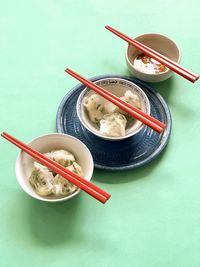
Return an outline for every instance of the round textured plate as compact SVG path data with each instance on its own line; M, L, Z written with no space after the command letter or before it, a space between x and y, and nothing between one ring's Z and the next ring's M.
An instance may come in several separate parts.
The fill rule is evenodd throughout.
M115 170L126 170L138 167L148 163L160 154L168 142L171 131L171 124L172 124L170 112L167 105L161 95L148 85L137 79L119 75L103 75L92 78L91 81L95 81L104 78L113 77L126 79L135 83L143 89L149 99L151 107L151 116L165 123L167 126L164 132L160 135L148 127L144 127L139 133L131 137L121 141L112 141L104 140L94 135L84 128L77 117L76 108L76 103L79 95L86 86L79 84L72 89L63 99L58 109L56 121L57 131L61 133L65 133L76 137L82 141L90 150L94 160L95 167L100 169Z

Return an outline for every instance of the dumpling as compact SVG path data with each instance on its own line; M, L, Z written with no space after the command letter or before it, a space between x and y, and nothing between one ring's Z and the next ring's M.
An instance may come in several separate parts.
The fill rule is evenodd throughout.
M36 193L41 196L46 196L51 194L52 193L52 189L53 187L51 182L53 178L54 178L52 173L47 167L42 165L37 162L34 162L34 170L33 170L29 179L30 183L35 189Z
M88 97L85 97L83 100L83 104L87 110L88 114L89 117L92 122L97 123L103 118L103 105L104 101L102 97L96 94L94 94Z
M51 194L54 194L58 196L66 196L71 194L76 190L79 188L58 174L55 173L47 167L37 162L34 162L34 168L29 179L30 184L33 186L37 194L41 196L47 196ZM80 165L75 161L75 158L73 154L65 150L54 150L43 155L55 161L65 167L72 172L77 174L78 175L83 177L83 172Z
M68 166L67 169L76 174L82 177L83 177L83 172L81 166L80 168L80 164L79 166L76 162L73 162L72 165Z
M77 188L77 187L66 179L61 176L58 174L53 178L52 183L53 188L52 189L53 194L57 195L58 196L66 196L71 194L78 189Z
M128 119L128 124L134 119L130 115L111 102L106 100L106 99L97 94L93 94L88 97L84 97L83 104L87 110L89 118L91 122L96 123L96 125L102 135L113 137L125 136L125 130L127 123ZM133 93L128 89L121 98L122 100L139 109L141 109L141 104L140 99L138 95Z
M52 191L55 195L60 196L64 196L72 194L76 189L77 191L77 187L66 179L61 176L57 174L54 178L52 182L53 187ZM75 162L73 162L72 165L68 166L66 169L70 170L71 172L75 173L80 176L83 176L83 173L81 167Z
M115 137L124 136L125 136L125 129L127 121L126 117L123 115L119 113L115 112L116 113L108 114L104 115L103 119L100 122L100 132L102 135Z
M119 107L116 106L116 105L109 101L105 101L104 106L104 110L105 114L113 113L119 111Z
M66 167L70 166L74 161L75 163L75 158L73 154L65 150L54 150L56 151L52 151L43 155L47 156L50 160L51 159L65 167Z
M134 94L129 90L128 91L127 90L122 98L121 96L121 99L135 107L139 109L141 109L141 103L139 98L138 95ZM124 114L128 114L126 112L120 109L120 113Z

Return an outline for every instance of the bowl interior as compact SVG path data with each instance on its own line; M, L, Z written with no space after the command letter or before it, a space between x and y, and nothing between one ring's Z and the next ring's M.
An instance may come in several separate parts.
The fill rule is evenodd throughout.
M124 95L127 90L129 90L138 95L141 103L141 110L146 113L150 115L150 106L149 101L146 95L140 87L139 87L135 84L126 80L118 78L105 78L107 79L102 79L95 82L96 84L115 95L119 97L125 96ZM77 111L79 118L84 126L90 131L96 135L103 138L111 140L120 140L124 138L122 137L112 137L102 136L99 132L99 128L97 124L92 122L91 121L88 116L88 113L86 109L82 103L83 103L83 101L84 97L89 96L93 94L95 94L95 92L87 88L80 94L77 104ZM130 120L128 120L126 129L125 134L125 138L139 131L143 125L141 122L135 119L130 118ZM106 98L105 101L107 101Z
M178 48L176 44L171 40L165 36L158 34L145 34L135 38L135 40L136 40L144 44L162 54L174 61L177 62L181 61L180 60L180 53ZM134 60L137 55L141 54L141 51L138 50L134 47L130 45L129 45L127 49L127 57L129 61L129 62L132 66L134 69L133 64ZM161 75L164 73L159 73L157 74L146 74L149 75ZM165 74L167 72L166 70Z
M83 171L84 175L84 179L89 180L91 179L93 171L93 160L91 155L88 149L82 142L75 138L71 136L62 134L51 134L47 135L41 136L29 143L30 147L31 147L38 151L42 153L51 152L49 151L63 149L73 153L75 157L77 162L81 167ZM21 150L17 159L16 166L16 172L18 181L23 189L30 195L38 199L48 201L55 201L64 200L68 199L77 194L80 191L78 190L69 196L61 197L53 195L43 197L38 195L30 184L29 182L29 178L34 167L33 163L35 160L27 154Z

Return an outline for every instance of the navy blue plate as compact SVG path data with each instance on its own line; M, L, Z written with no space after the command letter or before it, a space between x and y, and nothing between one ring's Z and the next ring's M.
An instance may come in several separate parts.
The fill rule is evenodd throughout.
M131 137L121 141L110 141L104 140L90 133L80 122L77 116L76 109L76 103L79 95L86 86L79 84L72 89L63 99L57 111L56 126L58 132L68 134L74 136L82 141L90 150L94 160L95 167L100 169L115 170L123 170L132 169L146 164L158 156L165 147L168 142L171 132L172 122L170 112L168 107L161 95L148 85L137 79L120 75L104 75L100 76L97 76L91 79L92 82L100 79L112 77L127 79L127 80L135 83L143 89L149 99L151 107L151 116L167 124L165 131L160 135L148 127L144 127L139 133Z

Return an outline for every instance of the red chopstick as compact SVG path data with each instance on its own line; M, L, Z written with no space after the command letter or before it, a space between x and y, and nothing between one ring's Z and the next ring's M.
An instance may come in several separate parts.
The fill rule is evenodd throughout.
M9 141L34 158L44 165L46 166L58 174L59 174L64 178L68 180L78 187L98 200L103 203L105 203L111 196L111 195L93 184L72 172L65 168L61 165L54 161L48 158L39 152L33 149L27 145L18 140L12 136L5 132L4 132L0 135Z
M168 58L156 51L141 43L136 40L135 40L120 32L112 27L107 25L105 28L113 33L119 37L143 52L149 56L153 58L167 67L178 74L185 78L194 83L196 81L199 79L199 75L192 72L188 70L172 60Z
M140 110L136 108L122 100L118 97L107 91L101 87L95 84L89 80L81 76L72 70L68 68L65 71L72 76L84 84L88 87L96 92L105 98L119 107L128 113L132 116L139 120L157 132L160 133L166 128L165 124L150 116L146 114Z

